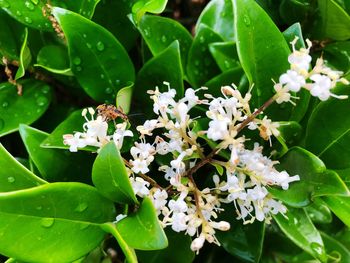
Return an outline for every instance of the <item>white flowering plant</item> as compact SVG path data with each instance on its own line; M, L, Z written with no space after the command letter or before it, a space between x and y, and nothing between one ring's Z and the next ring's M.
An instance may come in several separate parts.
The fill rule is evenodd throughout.
M5 262L173 262L177 263L196 262L339 262L350 262L350 193L348 188L350 175L350 86L350 29L349 3L341 0L297 1L231 0L193 1L138 0L128 1L97 0L55 1L15 1L0 0L0 54L2 58L0 96L0 260Z

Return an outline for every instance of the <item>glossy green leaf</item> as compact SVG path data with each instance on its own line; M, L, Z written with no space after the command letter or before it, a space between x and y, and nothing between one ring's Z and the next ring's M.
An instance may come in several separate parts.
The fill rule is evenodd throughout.
M344 9L337 3L333 0L318 0L318 6L322 19L322 24L323 36L331 38L335 40L346 40L350 38L350 15L346 13Z
M63 46L55 45L45 45L39 52L37 58L37 62L34 66L43 68L53 73L71 76L73 75L70 68L68 52Z
M15 76L15 80L17 80L21 78L25 75L25 71L29 65L32 59L30 51L27 44L28 34L28 30L29 29L25 28L24 33L24 37L22 45L20 50L19 59L19 67L17 71Z
M323 200L332 211L339 219L343 221L343 223L350 227L350 197L332 196L325 196L327 197L322 197Z
M43 82L31 79L18 82L23 86L23 92L22 96L18 96L16 87L9 83L1 83L0 86L0 137L18 130L20 124L30 124L37 120L47 109L51 100L51 88Z
M232 23L234 19L233 16L233 9L231 0L212 0L208 4L202 12L196 23L196 30L197 32L201 24L205 24L210 28L217 33L226 41L234 40L235 37L233 28Z
M280 228L288 237L292 241L298 246L305 251L322 262L327 262L327 257L325 251L324 245L320 234L306 213L303 209L295 209L289 208L285 216L278 214L273 216Z
M21 40L24 32L24 26L19 23L2 10L0 8L0 23L2 26L0 32L0 55L4 56L10 60L19 60L19 56L22 42Z
M302 31L300 23L294 23L283 32L283 35L287 42L289 43L293 41L297 36L298 38L298 40L295 45L296 49L305 48L305 45L302 33Z
M83 152L75 153L70 153L69 151L65 151L54 149L43 148L39 146L48 136L48 134L37 129L24 125L20 125L19 131L22 139L31 159L44 179L50 182L62 181L73 181L91 183L91 170L94 156Z
M321 232L321 235L326 248L327 253L330 255L334 255L339 256L339 262L350 262L350 250L347 248L341 243L336 239L330 236L323 232Z
M137 76L135 92L134 100L136 101L136 106L140 107L143 112L147 113L152 112L152 102L147 93L147 90L154 90L158 85L159 91L164 91L168 90L168 86L162 83L165 81L169 83L171 88L176 89L178 98L182 97L184 93L183 80L183 75L180 56L179 41L174 41L170 46L150 60L142 67Z
M167 0L138 0L133 4L132 8L132 12L134 19L137 23L139 23L144 14L147 12L155 14L159 14L163 12L167 4Z
M178 233L169 228L165 228L165 232L169 242L169 246L165 249L153 251L137 251L137 255L139 260L144 263L161 263L165 262L170 263L189 263L193 262L195 255L193 251L190 248L192 240L189 236L182 233Z
M36 2L30 1L18 1L0 0L0 7L7 12L7 13L20 22L25 25L33 28L45 31L54 31L51 24L47 17L44 16L42 10L47 2L41 1Z
M82 115L82 110L77 110L70 114L67 119L66 119L56 127L52 133L42 142L41 146L46 148L69 149L69 146L63 144L63 135L68 134L73 134L73 132L83 132L83 125L86 121ZM86 147L82 149L85 150L93 150L90 148Z
M344 71L344 75L348 74L350 71L350 41L341 41L333 43L332 43L328 45L324 48L324 58L328 63L330 65L338 70Z
M178 40L180 45L181 57L182 65L184 69L187 61L188 52L192 43L192 37L190 33L179 23L175 21L168 18L157 16L148 15L144 15L139 24L138 28L144 40L154 56L158 54L168 47L172 43L176 40Z
M131 8L133 1L124 1L107 0L103 1L100 1L95 10L94 15L92 19L97 23L105 28L113 34L123 45L129 51L137 42L137 38L139 34L137 30L133 24L127 16L127 15L131 13Z
M330 224L332 221L332 214L330 210L324 202L323 202L321 198L315 198L314 202L305 208L305 210L309 216L312 221L316 223L323 224Z
M115 202L123 204L127 203L130 204L138 203L129 179L129 177L122 157L114 142L110 142L103 147L99 153L93 165L92 174L92 179L95 186L103 196Z
M79 258L86 254L100 243L105 235L99 225L114 219L115 213L113 203L103 197L92 187L84 184L76 183L53 183L29 189L0 194L0 231L2 234L0 240L0 253L10 257L29 262L70 262ZM12 245L16 242L16 246Z
M231 254L247 262L258 262L261 256L264 237L265 229L264 223L258 222L253 223L255 224L249 224L243 225L242 221L238 220L232 217L232 211L229 215L230 219L229 220L231 227L229 231L221 232L223 231L218 231L216 235L219 241L225 250Z
M64 9L58 8L54 8L53 13L60 24L67 39L71 66L72 71L83 88L89 96L100 102L108 101L113 103L118 90L126 86L130 82L134 82L135 74L132 62L124 48L119 42L111 33L100 26L79 15Z
M131 83L131 84L123 88L118 91L116 99L116 106L122 108L124 113L127 114L129 113L131 105L132 100L132 96L134 85L134 83Z
M348 112L350 105L350 98L342 100L331 98L329 100L319 103L313 112L309 120L306 132L306 148L315 154L324 161L328 168L333 169L342 169L350 167L350 148L348 147L350 143L350 115L345 113ZM350 91L348 87L343 87L339 92L345 95L350 95Z
M285 143L289 145L292 145L296 143L300 137L302 133L302 128L300 124L294 121L288 121L283 122L277 122L279 123L279 127L278 130L280 131L280 135Z
M120 247L124 253L126 260L129 263L136 263L138 262L134 249L128 246L128 245L118 231L113 223L106 223L101 225L101 229L102 229L108 233L112 234L116 239Z
M29 188L37 186L46 183L45 181L35 175L20 163L0 144L0 192L7 192Z
M291 24L296 22L303 21L307 19L308 11L310 11L311 5L310 6L310 1L288 0L282 0L280 5L279 8L279 12L283 21L284 21L288 24Z
M75 1L67 0L50 0L52 6L56 6L71 10L72 11L76 13L78 13L85 17L90 18L93 16L96 5L101 1L99 0L73 0Z
M157 250L165 248L169 245L165 234L158 220L156 212L150 199L146 197L143 201L137 212L128 216L117 223L116 227L121 236L130 247L141 250Z
M208 27L202 24L198 29L198 31L189 52L188 58L188 62L186 70L189 81L193 86L199 88L206 82L214 77L220 73L220 70L216 64L215 60L211 55L209 49L209 43L219 42L223 41L221 37L216 33Z
M338 196L349 196L349 191L345 184L341 179L338 174L331 170L327 170L321 160L311 153L299 147L293 147L280 160L279 170L286 170L291 176L298 175L300 176L300 181L290 183L289 188L287 191L275 188L270 188L269 191L277 198L292 206L299 207L308 205L313 197L333 195Z
M251 85L254 84L252 91L252 108L258 108L270 98L274 95L273 83L270 79L278 80L280 75L289 68L288 60L289 48L282 34L270 18L258 4L253 0L234 0L234 16L235 20L234 24L236 37L239 41L236 43L237 49L241 64L248 78ZM283 110L276 104L271 106L264 112L275 120L285 120L289 117L291 106L287 104Z
M235 42L219 42L217 43L213 43L209 44L209 50L214 59L222 72L224 72L230 69L240 67L240 65L236 48L236 46Z

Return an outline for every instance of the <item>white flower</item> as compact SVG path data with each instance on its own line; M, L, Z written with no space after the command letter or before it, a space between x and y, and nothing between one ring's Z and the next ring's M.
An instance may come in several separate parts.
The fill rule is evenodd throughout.
M205 236L204 234L200 234L200 236L194 239L191 244L191 250L193 251L197 251L197 252L203 247L205 240Z
M134 159L140 158L141 159L145 159L155 152L155 149L151 144L147 143L135 143L135 146L132 147L130 151L130 152Z
M141 196L139 197L144 197L148 195L149 193L149 191L148 186L150 185L149 182L146 181L140 177L135 177L137 178L129 177L130 181L135 194L136 195Z
M281 84L285 84L285 88L286 86L290 91L297 92L299 91L301 87L305 85L305 78L301 75L296 72L297 71L292 70L288 70L287 73L282 74L279 79L279 81Z
M328 99L331 95L330 89L332 88L332 83L330 78L324 75L319 74L315 74L313 75L309 78L315 82L311 85L311 87L310 92L312 96L318 97L320 100L324 101Z
M86 131L87 137L97 137L99 140L100 141L104 140L107 136L108 124L102 117L103 116L98 116L96 120L92 120L85 123L83 127Z
M229 119L225 118L226 119L218 120L214 120L210 121L209 126L207 133L208 138L213 140L215 141L219 140L223 140L225 137L229 135L228 129Z
M157 127L158 121L157 119L152 119L154 120L146 120L144 124L139 126L138 125L136 129L142 134L140 135L145 135L152 136L152 131Z
M166 205L168 196L167 192L165 191L166 190L156 189L152 196L153 205L158 212L160 210Z
M187 224L186 224L188 219L186 214L181 212L177 213L174 213L172 217L172 226L171 224L172 229L176 232L185 231L187 228Z
M132 168L131 168L134 173L140 173L145 174L150 171L149 170L148 165L146 160L136 159L135 160L131 160L130 163L132 164Z
M126 130L126 122L124 122L116 125L116 129L113 135L113 140L116 145L118 149L121 149L123 144L124 137L132 137L133 135L132 131L128 130Z
M83 139L81 138L82 134L83 133L77 132L73 135L71 134L67 134L63 135L63 139L64 139L63 143L70 146L69 150L71 151L69 152L77 152L78 150L78 148L83 148L86 146L87 146L85 139Z

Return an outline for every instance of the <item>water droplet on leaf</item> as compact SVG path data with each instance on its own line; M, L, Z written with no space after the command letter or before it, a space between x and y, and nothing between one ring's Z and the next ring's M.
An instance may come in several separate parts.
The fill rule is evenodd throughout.
M53 226L55 219L53 218L45 218L41 219L41 226L47 228L49 228Z
M165 42L166 44L167 38L164 34L161 38L161 40L164 44Z
M9 8L10 6L9 2L8 2L4 0L0 0L0 6L4 8Z
M99 51L103 51L105 47L103 43L100 41L96 44L97 51L98 50Z
M80 65L81 61L82 60L78 57L75 57L73 60L73 64L78 65Z
M27 2L26 0L25 5L28 9L32 11L32 10L36 9L35 8L34 4L28 1Z
M310 246L311 246L311 248L316 254L321 255L322 255L324 251L324 247L320 244L315 242L312 242Z
M83 212L84 211L88 208L88 204L83 202L84 203L80 203L75 209L75 211L79 212Z
M15 178L11 176L7 178L7 181L10 183L14 183L15 182Z
M6 101L5 100L2 104L3 109L4 108L7 108L9 105L10 104Z
M246 26L250 26L251 22L249 16L248 15L244 15L243 17L243 21Z
M26 23L31 24L32 23L32 19L29 17L25 17L24 19Z
M105 93L107 94L111 94L113 91L113 89L109 87L105 89Z
M22 13L18 10L17 9L16 14L18 17L22 16Z
M36 102L38 106L43 106L47 104L48 103L48 99L45 97L40 97L38 98L37 98Z

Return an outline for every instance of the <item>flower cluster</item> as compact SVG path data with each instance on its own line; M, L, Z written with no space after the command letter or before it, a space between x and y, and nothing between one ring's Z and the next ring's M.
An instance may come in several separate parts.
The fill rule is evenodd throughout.
M332 93L331 91L339 81L344 84L350 84L347 80L341 77L343 73L340 71L335 71L325 65L323 58L318 58L314 67L310 71L312 58L309 53L313 43L307 39L307 48L301 48L300 50L296 50L295 46L298 40L297 36L291 43L293 50L292 54L288 58L290 65L290 69L279 77L279 82L275 84L274 88L278 96L276 102L279 103L291 101L291 96L290 92L299 92L302 87L310 91L311 95L318 98L323 101L327 100L330 97L334 97L342 99L348 96L339 96Z
M70 146L69 150L72 152L77 152L79 148L83 148L87 146L92 146L100 148L110 141L113 140L119 149L122 147L123 141L126 136L132 137L133 133L129 130L127 130L127 122L120 123L115 125L115 131L113 135L108 135L108 124L107 119L100 115L95 119L94 116L95 112L93 108L89 108L82 111L82 115L86 120L83 126L84 132L76 132L73 134L66 134L63 136L64 144ZM92 118L88 120L87 113L89 113Z

